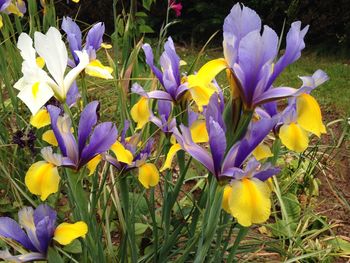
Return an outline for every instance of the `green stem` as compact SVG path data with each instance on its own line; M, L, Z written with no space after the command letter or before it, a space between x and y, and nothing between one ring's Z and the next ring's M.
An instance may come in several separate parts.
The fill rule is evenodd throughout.
M235 240L234 244L231 248L230 253L227 260L228 263L234 262L236 253L240 243L243 238L245 237L249 230L249 228L241 226L240 225L240 229Z
M129 243L129 247L131 256L131 262L136 263L137 261L137 249L135 237L135 231L134 227L135 227L133 219L134 219L130 214L131 208L129 202L129 186L127 180L127 176L122 176L119 181L120 185L121 201L124 212L124 216L126 225L126 229L125 238L127 239L127 243Z

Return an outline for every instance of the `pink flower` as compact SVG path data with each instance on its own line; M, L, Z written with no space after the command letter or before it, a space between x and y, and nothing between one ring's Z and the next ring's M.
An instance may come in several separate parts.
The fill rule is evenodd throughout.
M176 4L175 0L170 0L169 3L169 8L173 9L175 12L177 17L179 17L181 15L182 5L183 4L179 3Z

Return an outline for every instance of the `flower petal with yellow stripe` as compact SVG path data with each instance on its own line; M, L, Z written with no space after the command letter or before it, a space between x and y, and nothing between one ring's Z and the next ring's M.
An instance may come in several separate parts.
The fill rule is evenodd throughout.
M82 221L77 222L73 224L67 223L63 223L59 224L55 230L53 239L62 245L67 245L71 243L74 240L80 237L84 238L88 231L88 227L86 223Z

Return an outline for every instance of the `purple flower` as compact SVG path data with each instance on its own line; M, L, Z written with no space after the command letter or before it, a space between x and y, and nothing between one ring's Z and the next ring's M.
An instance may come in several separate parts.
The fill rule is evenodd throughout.
M277 60L276 64L273 64L277 57L279 40L276 32L266 25L262 29L261 20L257 14L251 9L237 3L232 9L230 14L226 17L223 28L224 30L224 39L223 43L225 59L235 77L240 95L244 103L248 109L252 109L261 104L282 98L292 96L297 90L287 87L273 88L272 84L281 72L290 64L296 61L301 56L301 51L305 46L304 37L308 30L308 26L301 29L301 21L293 22L287 36L287 41L284 55Z
M154 58L153 54L152 49L149 44L144 44L142 47L145 53L146 57L146 62L150 67L153 72L163 87L164 87L165 91L156 91L149 93L149 97L163 100L178 101L184 93L188 88L186 83L182 84L181 82L180 67L180 59L175 50L175 47L172 39L169 37L164 46L164 51L160 58L160 64L162 71L157 68L154 64Z
M96 101L93 101L86 106L81 114L78 129L78 139L77 141L72 133L71 119L65 114L61 117L61 109L51 105L47 106L47 108L50 114L52 128L62 154L62 163L61 165L70 167L78 170L97 155L107 151L116 140L118 132L114 124L110 122L104 122L96 125L98 118L97 112L100 104Z
M56 222L57 214L53 209L46 205L40 205L34 210L30 207L25 207L18 212L19 223L8 217L0 217L0 236L11 239L17 242L30 252L26 254L17 256L13 256L7 251L0 251L0 258L7 260L18 262L23 262L46 259L47 250L54 236L54 232L56 227ZM24 231L21 226L25 229L26 233Z
M176 121L174 117L173 119L171 115L172 109L172 104L170 101L160 100L156 103L158 103L158 112L159 118L157 117L152 113L151 114L150 121L152 122L165 133L167 134L172 133L172 131L176 126Z
M0 11L3 11L1 12L5 11L6 8L11 4L11 0L0 0Z
M82 33L78 25L69 17L64 17L62 24L62 30L66 33L69 44L70 49L74 59L74 61L69 61L69 66L74 67L79 64L79 59L75 52L75 51L79 51L86 50L88 53L91 61L96 59L96 51L100 48L105 30L105 25L101 22L94 25L87 33L86 42L84 46L82 44Z
M23 207L18 213L18 219L19 223L8 217L0 217L0 236L15 241L29 251L28 253L16 256L11 255L8 250L0 251L0 258L12 262L30 262L38 260L46 260L48 248L53 239L62 245L66 245L70 243L75 239L80 237L84 237L88 231L88 228L85 222L80 221L73 224L67 223L63 223L57 226L56 225L57 213L52 208L45 204L41 204L34 210L30 207ZM11 241L11 245L15 248L14 243ZM20 251L23 251L22 247Z
M194 143L189 129L183 125L180 124L181 134L177 128L173 131L176 138L182 149L186 151L194 158L201 163L219 180L227 178L232 179L239 179L238 176L243 174L243 165L245 161L251 154L256 147L260 144L270 131L275 124L276 120L272 118L266 119L262 119L249 125L248 130L244 138L229 149L227 149L226 137L225 133L226 129L222 116L222 108L219 103L217 94L213 94L206 110L206 126L209 137L210 154L205 149ZM276 170L267 169L270 176L274 175Z

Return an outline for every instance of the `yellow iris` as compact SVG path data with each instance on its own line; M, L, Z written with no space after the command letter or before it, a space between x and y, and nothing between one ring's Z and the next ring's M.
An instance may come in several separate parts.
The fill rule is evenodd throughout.
M252 153L256 160L262 160L273 156L273 155L269 147L265 144L262 143L256 147Z
M96 77L104 79L111 79L113 78L111 74L113 71L113 69L111 67L105 66L98 60L97 59L90 62L85 69L86 74L87 74L93 77Z
M58 146L58 143L54 133L53 130L48 130L44 132L42 136L43 141L47 142L48 143L53 146Z
M53 239L55 240L62 245L67 245L71 243L74 240L80 237L84 238L88 231L88 227L86 223L82 221L77 222L73 224L67 223L62 223L56 227Z
M124 147L119 141L116 141L111 147L111 149L117 158L118 161L129 165L131 164L133 160L133 156L131 152Z

